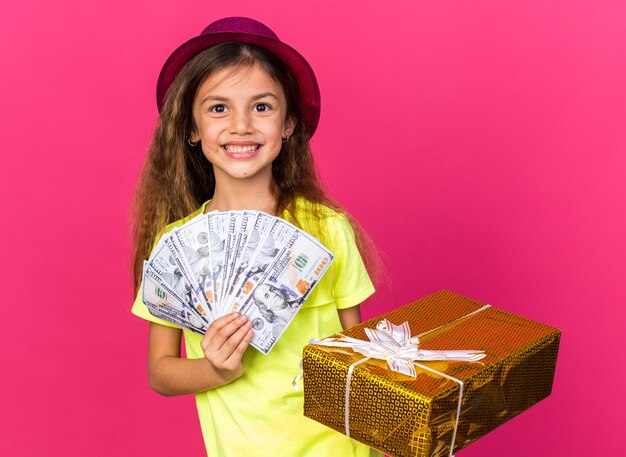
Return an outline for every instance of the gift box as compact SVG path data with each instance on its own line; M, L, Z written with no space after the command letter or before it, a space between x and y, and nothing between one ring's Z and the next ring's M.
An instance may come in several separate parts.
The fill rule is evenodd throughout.
M309 417L393 457L418 457L449 456L548 396L551 392L560 337L559 330L447 291L441 291L354 327L332 337L306 346L303 353L304 414ZM354 351L354 339L369 341L370 329L380 328L380 321L399 325L406 321L410 327L411 345L417 346L417 352L413 351L414 360L405 360L406 346L398 350L399 356L382 354L383 361ZM478 361L423 361L418 354L439 351L475 350L485 352ZM414 376L394 371L389 367L404 365L406 370L414 369ZM395 346L382 340L382 346ZM335 343L340 347L323 345Z

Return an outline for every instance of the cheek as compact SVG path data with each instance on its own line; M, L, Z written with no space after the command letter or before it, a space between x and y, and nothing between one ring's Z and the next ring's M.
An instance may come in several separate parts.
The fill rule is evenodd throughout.
M219 137L219 133L215 128L214 126L208 128L204 128L201 132L201 137L205 142L210 143L216 143Z
M217 119L204 119L200 124L196 124L199 126L199 133L202 138L208 141L216 141L216 140L224 130L226 128L226 124L223 120Z
M203 151L205 152L205 156L208 153L213 153L219 149L220 145L220 136L223 129L219 128L221 127L215 123L210 123L212 124L203 125L200 129L199 133Z
M262 128L264 131L266 136L276 139L282 138L283 134L286 129L286 124L278 120L273 120L272 122L268 122L264 124Z

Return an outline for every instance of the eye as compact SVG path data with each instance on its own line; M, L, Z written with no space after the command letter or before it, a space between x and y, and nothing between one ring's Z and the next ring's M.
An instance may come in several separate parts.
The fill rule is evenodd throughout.
M259 103L254 106L253 111L262 112L266 112L271 110L273 108L267 103Z
M225 105L221 104L216 104L218 105L214 105L209 108L209 111L213 113L223 113L227 111L227 107Z

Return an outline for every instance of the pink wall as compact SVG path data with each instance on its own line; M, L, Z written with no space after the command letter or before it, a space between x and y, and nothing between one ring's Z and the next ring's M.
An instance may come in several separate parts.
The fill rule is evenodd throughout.
M205 2L127 1L25 0L3 8L0 36L3 148L0 183L3 224L3 294L7 314L1 335L3 368L0 378L0 456L200 455L203 448L192 398L163 399L148 389L146 378L146 324L130 315L128 205L156 117L154 86L162 62L177 45L199 32L211 20L228 15L248 15L266 22L310 60L318 75L323 95L323 115L313 144L322 174L331 192L359 219L386 255L389 280L365 313L368 318L444 287L563 329L554 395L462 452L461 456L616 456L625 419L618 335L622 334L626 253L626 64L626 7L619 1L424 1L367 2L273 1Z

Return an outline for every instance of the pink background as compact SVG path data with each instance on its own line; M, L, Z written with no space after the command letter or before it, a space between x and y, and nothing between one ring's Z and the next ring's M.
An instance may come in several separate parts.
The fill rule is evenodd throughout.
M449 289L564 330L553 395L460 453L464 456L575 456L618 455L624 422L622 333L626 258L626 8L622 1L404 1L382 2L261 1L213 2L27 0L3 7L0 37L3 148L0 182L2 213L2 294L6 312L1 338L3 368L0 377L0 456L202 455L203 447L192 397L162 398L148 388L146 376L146 324L131 315L128 212L132 192L156 118L155 81L163 61L176 46L198 33L210 20L229 15L249 15L263 21L306 56L316 71L323 95L323 114L313 145L326 186L360 221L384 253L389 278L364 314L368 318L440 289Z

